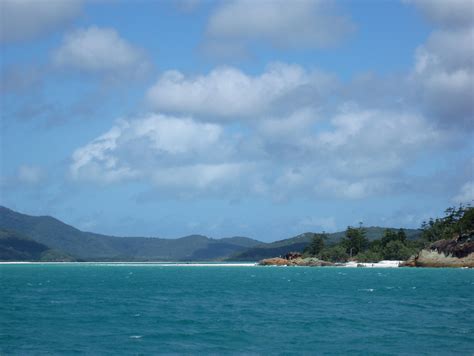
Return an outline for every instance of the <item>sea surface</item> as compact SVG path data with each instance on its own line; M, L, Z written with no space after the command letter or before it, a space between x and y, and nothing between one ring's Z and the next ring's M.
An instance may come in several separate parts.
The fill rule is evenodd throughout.
M0 355L83 354L92 355L231 354L384 355L474 355L474 269L411 269L341 268L221 266L176 266L172 264L124 264L66 263L62 264L38 264L0 265Z

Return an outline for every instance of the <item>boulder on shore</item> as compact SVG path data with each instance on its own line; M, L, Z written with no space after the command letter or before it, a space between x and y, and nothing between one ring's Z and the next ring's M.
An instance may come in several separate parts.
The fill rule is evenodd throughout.
M425 249L421 250L418 254L413 256L400 266L413 267L467 267L474 268L474 231L471 231L457 236L450 240L440 240L433 243Z

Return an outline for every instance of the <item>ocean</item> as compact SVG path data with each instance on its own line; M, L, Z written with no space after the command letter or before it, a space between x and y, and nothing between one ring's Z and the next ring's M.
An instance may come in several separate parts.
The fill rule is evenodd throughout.
M370 268L219 266L183 266L152 264L127 264L66 263L62 264L0 264L0 355L75 355L232 354L258 355L283 354L335 355L474 355L474 269L419 269L405 268L383 269Z

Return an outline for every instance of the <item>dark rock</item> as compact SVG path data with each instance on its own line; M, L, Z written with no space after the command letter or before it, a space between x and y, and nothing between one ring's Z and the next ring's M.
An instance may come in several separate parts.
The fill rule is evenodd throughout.
M440 240L433 243L412 257L400 266L413 267L467 267L474 268L474 231L470 231L456 236L452 239L448 240Z
M302 254L298 252L290 252L286 254L283 258L287 260L293 260L299 258L303 257L302 256Z

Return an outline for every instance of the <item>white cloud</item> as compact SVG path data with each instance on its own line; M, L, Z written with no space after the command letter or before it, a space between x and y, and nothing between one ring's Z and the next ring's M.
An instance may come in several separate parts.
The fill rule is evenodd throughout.
M230 151L221 127L215 124L209 124L199 123L189 118L180 118L161 115L150 115L139 119L124 121L120 122L106 133L74 152L70 169L72 177L77 180L86 180L110 182L134 179L141 179L149 182L159 188L168 187L173 188L204 189L213 188L239 179L240 175L248 168L245 162L229 162Z
M332 166L333 171L343 176L350 176L369 177L375 175L386 174L401 168L416 157L416 152L429 150L442 145L445 139L439 131L422 117L414 114L389 111L360 109L356 107L346 106L330 120L332 129L321 131L313 143L314 149L333 161Z
M79 14L82 6L82 0L50 0L46 1L24 0L2 0L0 3L0 42L4 42L8 43L33 39L39 36L46 34L73 19Z
M299 91L308 90L310 94L305 93L295 100L289 100L284 105L302 105L301 100L308 99L312 105L317 101L319 92L325 92L334 87L334 81L331 76L316 72L308 72L299 66L276 63L268 66L265 72L260 75L250 76L235 68L229 67L221 67L213 70L208 75L193 77L186 77L178 71L169 71L164 73L157 82L147 93L147 99L151 107L157 111L184 114L190 114L202 117L224 119L236 118L237 119L253 117L264 114L276 109L283 110L282 103L285 99Z
M242 194L265 195L279 201L295 196L334 197L346 199L359 199L371 196L390 194L408 189L403 182L405 170L415 164L421 153L441 147L446 143L444 135L419 115L386 111L361 109L353 105L345 105L339 112L325 121L309 109L295 112L286 118L265 119L257 124L247 123L243 132L235 132L233 128L211 123L204 123L188 118L152 114L139 119L122 121L101 136L74 152L70 169L73 179L107 182L130 180L141 180L158 189L167 189L178 193L238 191Z
M129 167L121 165L117 158L112 154L119 144L117 142L120 137L124 128L128 126L128 122L123 122L120 126L116 126L90 143L83 147L77 149L73 154L70 170L72 177L76 179L80 178L86 180L101 180L107 182L117 181L138 176L138 172L134 171Z
M356 28L347 16L341 15L331 1L317 0L302 0L289 2L281 0L266 1L236 0L221 3L209 20L207 28L207 42L215 49L222 45L229 49L229 44L239 47L249 44L254 41L266 43L279 48L317 48L331 46L337 43Z
M272 136L262 135L263 146L276 167L286 167L275 180L274 189L280 201L289 195L312 191L317 196L358 199L370 196L382 195L406 189L404 172L416 162L421 154L444 147L450 138L419 115L389 111L361 109L353 105L346 105L327 121L318 121L310 128L302 128L297 135L280 136L275 141Z
M100 72L116 76L126 76L130 75L139 76L145 74L148 70L150 65L142 49L134 46L124 39L112 28L101 28L94 26L84 29L79 29L65 36L62 45L53 52L53 63L57 66L63 68L75 69L86 72L95 73Z
M451 200L456 203L473 203L474 201L474 181L470 181L470 182L465 183L460 189L458 194Z

